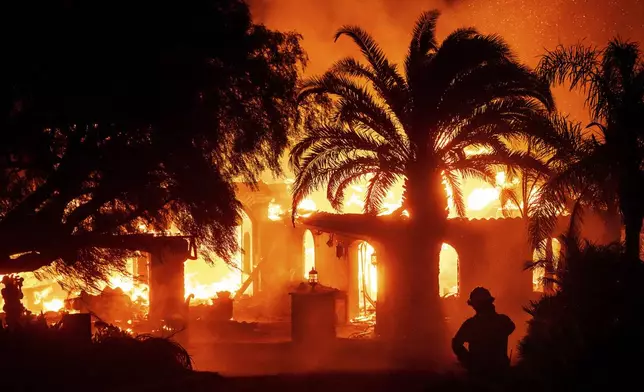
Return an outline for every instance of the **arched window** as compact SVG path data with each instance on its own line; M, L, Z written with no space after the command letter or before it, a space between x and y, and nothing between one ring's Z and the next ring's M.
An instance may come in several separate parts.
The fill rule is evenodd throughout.
M378 286L377 271L377 264L376 260L377 256L373 247L368 243L363 241L358 244L358 279L359 309L365 314L374 310L376 306Z
M441 297L446 297L458 295L460 290L459 277L459 261L457 252L450 244L443 243L441 248L439 266L439 290Z
M305 280L308 280L308 274L311 269L315 267L315 247L314 238L310 230L306 230L304 234L303 243L303 257L304 261L303 270L303 276Z

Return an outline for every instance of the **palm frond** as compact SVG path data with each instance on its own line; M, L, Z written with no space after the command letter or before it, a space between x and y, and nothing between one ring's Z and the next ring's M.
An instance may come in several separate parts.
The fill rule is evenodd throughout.
M447 119L489 104L496 101L515 98L532 99L542 108L550 112L554 107L554 100L549 85L537 76L532 70L525 66L514 62L506 61L498 63L484 63L467 70L463 70L463 74L455 76L455 82L448 86L443 93L438 109L439 113Z
M501 212L505 218L511 217L511 210L506 206L511 205L517 208L519 208L523 215L523 209L517 193L515 189L508 187L502 187L499 193L499 199L501 206Z
M379 213L381 209L383 201L386 199L387 193L400 178L394 173L386 171L380 171L373 176L373 177L369 179L367 189L365 196L364 212L367 214L371 214L375 215Z
M327 185L327 198L334 209L341 210L344 202L345 190L351 185L364 180L366 176L377 172L379 163L378 159L367 157L359 157L349 161L343 166L334 169L329 177Z
M441 12L437 10L430 10L422 13L417 19L412 33L412 37L409 48L408 56L412 57L421 56L425 56L430 51L436 51L438 48L435 33L437 22Z
M548 51L541 59L537 67L537 73L546 80L549 84L560 84L569 83L571 89L580 88L589 88L588 84L594 83L597 77L600 52L595 48L578 44L568 48L561 45L552 51Z
M466 206L463 193L462 187L462 183L457 172L448 171L444 173L444 178L447 184L451 191L452 202L455 209L459 217L466 217Z
M370 127L391 143L399 143L400 135L396 120L391 115L364 86L359 85L355 80L328 71L323 76L311 78L303 82L298 99L303 100L312 95L330 95L340 100L340 104L335 106L335 112L338 117L337 120L349 123L353 120L360 120Z
M354 58L347 57L338 61L331 66L329 72L339 75L343 75L352 77L363 78L369 81L374 89L396 116L400 123L407 124L407 112L408 94L406 85L394 84L393 85L386 80L381 79L373 68L362 64Z
M380 79L391 86L397 84L404 87L406 84L404 79L386 57L384 53L372 36L361 28L356 26L343 26L335 33L334 40L337 41L341 36L345 35L351 38L360 49L363 54Z

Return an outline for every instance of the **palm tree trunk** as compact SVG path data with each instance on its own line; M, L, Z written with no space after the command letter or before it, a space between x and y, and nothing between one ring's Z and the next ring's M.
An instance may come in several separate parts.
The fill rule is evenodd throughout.
M396 258L395 273L396 278L391 289L396 291L396 297L392 312L395 319L393 331L395 340L403 344L398 346L405 349L404 357L418 364L424 363L419 358L440 360L445 358L448 352L445 320L439 294L439 258L447 221L446 196L440 176L410 176L411 180L406 182L406 201L410 215L409 221L402 226L395 244L390 245ZM431 188L415 186L418 184L432 184Z
M624 222L625 236L625 252L628 260L640 261L640 238L644 216L644 205L642 204L644 199L644 192L638 185L640 181L634 181L639 178L639 172L633 168L629 168L622 176L620 184L619 201L620 199L620 208Z
M608 244L621 242L622 220L621 216L619 212L618 208L610 208L601 215L605 223L605 232L602 239L604 243Z
M546 241L545 255L544 276L543 283L544 289L544 293L552 294L554 290L553 283L552 279L555 277L554 254L553 253L553 239L549 236Z
M625 224L625 249L626 255L629 260L640 260L641 243L640 245L643 218L642 214L635 214L635 216L625 216L624 222Z

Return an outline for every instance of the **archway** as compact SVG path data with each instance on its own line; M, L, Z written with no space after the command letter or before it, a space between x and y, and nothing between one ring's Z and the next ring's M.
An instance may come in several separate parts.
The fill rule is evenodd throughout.
M377 293L378 289L377 268L377 256L373 247L367 242L363 241L358 244L358 303L361 314L367 315L376 309Z
M208 303L217 296L217 292L228 291L234 296L242 285L250 276L254 268L252 240L252 221L245 211L241 211L241 223L236 229L236 234L239 250L234 256L230 265L212 254L203 255L209 251L200 248L197 260L187 260L184 264L185 278L185 294L187 298L191 294L195 295L190 304ZM242 294L253 295L253 282ZM207 257L213 260L212 265L206 261Z
M310 230L307 229L304 234L303 243L303 275L306 281L308 279L308 275L309 271L315 267L315 244L313 235Z
M441 249L439 263L439 291L441 297L449 297L458 295L460 291L459 272L459 263L458 254L452 246L446 243L443 243Z
M540 248L534 250L533 255L533 262L542 261L544 262L536 266L532 268L533 285L533 291L538 292L545 292L549 285L548 278L552 278L558 266L561 250L561 244L555 237L550 239L544 239L541 244Z

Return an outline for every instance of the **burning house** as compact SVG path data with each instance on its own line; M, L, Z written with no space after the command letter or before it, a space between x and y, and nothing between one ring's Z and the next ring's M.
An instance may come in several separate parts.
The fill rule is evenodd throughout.
M33 312L90 311L110 321L132 322L131 317L152 320L166 320L176 317L185 317L200 306L222 305L224 318L249 319L287 319L290 312L289 291L306 280L312 267L318 271L320 283L346 294L345 308L337 311L339 319L377 319L377 332L387 335L392 286L387 277L388 260L386 248L364 234L363 214L336 214L320 211L313 200L307 200L299 206L297 221L292 224L288 207L291 203L289 184L276 184L260 184L257 189L242 185L238 187L238 196L244 207L243 220L237 231L240 250L231 266L223 262L208 265L187 238L150 235L150 241L156 245L129 262L132 277L114 276L99 295L64 292L54 280L39 280L27 273L24 287L26 307ZM441 254L439 279L441 295L444 299L446 316L457 324L470 314L462 297L475 287L482 285L490 288L498 300L499 309L517 320L525 319L522 307L543 291L542 279L543 271L526 271L523 266L534 256L527 237L526 221L521 218L502 218L495 203L499 196L492 191L475 188L470 192L469 211L475 218L451 218ZM601 240L603 225L588 217L584 226L584 236L592 240ZM346 204L356 212L361 208L359 188ZM399 207L395 196L389 195L388 213ZM565 231L568 218L562 216L557 235ZM244 302L254 304L244 310L230 304Z

